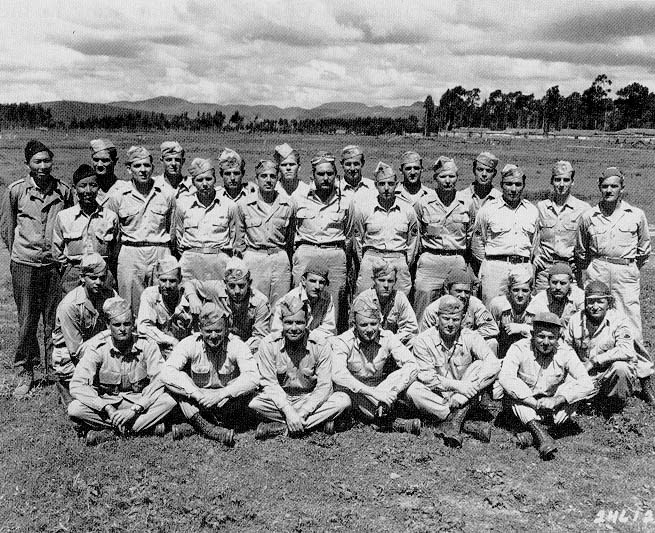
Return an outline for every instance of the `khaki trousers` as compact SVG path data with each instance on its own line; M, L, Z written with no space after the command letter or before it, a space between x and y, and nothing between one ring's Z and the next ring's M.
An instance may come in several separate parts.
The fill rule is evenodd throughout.
M307 430L313 428L327 421L333 420L350 407L351 403L348 395L342 392L335 392L330 395L326 401L307 417L305 427ZM270 398L263 392L254 397L248 406L260 416L265 419L272 421L285 423L286 420L284 415ZM295 409L300 409L310 393L292 396L287 394L288 400Z

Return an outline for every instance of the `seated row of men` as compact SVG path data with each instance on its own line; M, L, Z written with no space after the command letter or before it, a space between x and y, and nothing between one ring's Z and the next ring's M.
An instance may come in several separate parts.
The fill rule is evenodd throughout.
M605 409L620 409L639 383L653 373L652 363L637 350L627 321L613 308L610 290L603 282L589 282L576 310L556 294L561 284L552 282L545 297L530 299L532 281L523 268L511 272L507 294L490 315L471 293L475 282L465 271L449 273L446 294L430 305L419 331L416 319L402 292L395 291L395 266L381 261L372 268L376 287L359 295L352 304L351 328L336 337L333 306L325 289L330 277L324 265L314 261L306 268L301 286L285 295L276 306L270 330L268 302L251 287L246 264L235 257L226 265L225 280L181 283L180 265L173 259L162 260L157 269L160 284L145 290L135 325L128 303L106 288L107 265L97 253L82 257L82 284L63 299L59 307L55 331L60 377L71 378L69 415L86 430L87 443L96 443L122 431L164 431L163 420L177 403L191 426L173 426L174 438L193 430L229 445L235 442L232 426L252 411L265 421L256 428L257 439L284 433L297 435L321 426L330 433L350 426L350 411L382 428L419 434L422 419L432 424L447 445L461 446L463 429L488 442L491 428L483 422L466 421L469 409L485 395L497 400L503 398L528 431L518 440L535 443L543 457L551 457L557 446L542 425L543 420L561 424L572 416L578 402L600 396ZM552 269L550 281L573 277L565 264ZM502 366L495 352L503 350Z

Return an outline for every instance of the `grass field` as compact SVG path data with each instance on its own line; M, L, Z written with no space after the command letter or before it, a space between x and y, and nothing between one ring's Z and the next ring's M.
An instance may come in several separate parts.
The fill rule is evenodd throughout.
M511 433L497 426L488 445L467 438L461 450L446 449L428 428L418 437L399 434L380 434L362 425L337 436L315 434L303 439L254 442L253 431L238 436L237 446L230 451L196 436L177 442L165 438L143 437L88 448L78 442L52 386L39 386L23 402L11 400L12 362L16 339L16 314L11 292L7 251L0 250L0 454L0 531L76 532L81 531L376 531L497 531L520 530L559 531L655 531L646 511L655 512L655 428L652 421L655 410L633 398L625 412L608 420L587 414L579 416L580 433L560 439L557 460L542 463L534 449L518 450L511 441ZM547 189L551 163L562 158L571 160L578 170L576 185L579 197L595 200L595 177L605 166L617 164L627 172L630 201L645 209L651 220L655 221L652 202L655 190L649 178L653 155L649 149L616 149L607 143L591 148L593 141L515 141L497 145L441 139L429 140L352 137L268 137L191 135L177 138L188 148L187 160L199 155L214 156L226 145L245 153L251 178L254 161L270 155L274 145L283 140L300 149L305 162L309 153L323 147L337 152L344 144L359 143L367 150L369 172L379 159L396 162L400 153L414 147L430 160L441 154L453 155L460 164L463 185L469 183L470 158L484 149L493 150L503 162L516 161L527 168L531 195ZM88 159L87 139L47 132L37 136L54 149L58 175L68 178L78 164ZM0 140L0 175L5 184L22 175L22 150L29 132L12 137L4 131ZM655 301L655 271L648 265L643 272L642 302L646 343L652 350ZM139 141L153 148L165 137L147 134L140 139L130 134L118 143L123 147ZM624 512L623 521L606 517L612 511Z

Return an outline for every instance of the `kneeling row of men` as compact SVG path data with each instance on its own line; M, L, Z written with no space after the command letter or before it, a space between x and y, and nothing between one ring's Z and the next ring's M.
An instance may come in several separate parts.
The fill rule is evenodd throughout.
M447 445L461 446L463 429L489 441L490 426L465 420L470 409L486 393L505 402L528 430L519 440L535 443L543 457L551 457L557 447L541 423L546 422L563 423L571 417L578 402L600 394L623 401L637 379L653 374L651 362L637 358L629 328L613 327L621 318L612 316L610 291L602 282L591 282L585 290L585 309L573 315L564 333L558 315L542 311L533 316L531 333L510 346L501 364L490 345L478 332L462 327L465 309L461 299L447 294L436 302L436 323L404 344L398 336L383 327L379 305L372 298L358 297L352 305L352 327L337 337L317 326L306 291L290 291L275 308L280 327L260 340L255 350L231 332L237 321L243 321L220 296L192 302L189 309L198 331L172 343L165 359L154 339L137 335L133 317L127 301L107 293L103 283L107 268L102 258L93 253L82 260L82 286L66 298L78 300L79 308L96 317L89 322L100 331L67 354L76 354L77 364L63 360L71 377L69 415L85 432L90 445L122 432L164 431L163 419L178 405L190 424L173 426L174 438L192 430L231 446L234 442L234 429L227 429L245 418L249 409L267 422L257 425L256 439L285 433L297 435L322 426L328 433L349 427L351 410L381 429L420 433L421 418L432 423ZM580 343L581 329L592 330L591 342Z

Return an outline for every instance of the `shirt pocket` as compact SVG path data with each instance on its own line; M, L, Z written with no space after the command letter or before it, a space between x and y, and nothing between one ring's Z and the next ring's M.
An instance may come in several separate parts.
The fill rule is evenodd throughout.
M638 230L638 226L636 222L628 220L622 220L617 224L616 239L617 237L616 245L620 247L624 246L629 247L636 245L636 237Z
M491 236L498 236L509 233L512 229L512 222L503 216L504 217L496 217L489 222L489 231L491 234Z
M66 252L70 255L81 255L84 253L83 238L83 229L64 229L63 233L63 237L65 244L66 248Z
M102 368L98 373L99 395L113 395L119 392L122 381L121 372Z
M201 388L208 386L210 382L211 372L211 368L207 365L191 365L191 377L195 385Z
M140 393L149 383L149 379L147 371L145 364L139 364L130 370L129 374L129 378L132 391Z

